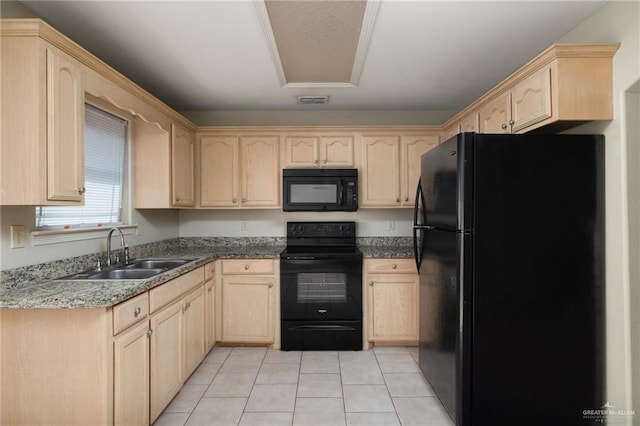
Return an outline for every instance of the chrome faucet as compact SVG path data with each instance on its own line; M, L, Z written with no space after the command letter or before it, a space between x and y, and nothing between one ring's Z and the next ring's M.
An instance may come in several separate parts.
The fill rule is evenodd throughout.
M129 262L129 246L125 243L124 236L120 228L116 227L110 228L107 238L107 264L109 267L112 263L111 240L114 231L118 231L120 235L121 246L122 246L124 253L124 262L125 264Z

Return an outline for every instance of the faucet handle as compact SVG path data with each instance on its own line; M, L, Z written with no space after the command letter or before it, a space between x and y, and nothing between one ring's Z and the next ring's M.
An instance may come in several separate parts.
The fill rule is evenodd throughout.
M130 246L126 245L123 248L124 259L124 263L127 264L128 264L130 260L130 256L129 247Z
M99 256L97 259L96 267L96 271L101 271L102 269L101 260Z

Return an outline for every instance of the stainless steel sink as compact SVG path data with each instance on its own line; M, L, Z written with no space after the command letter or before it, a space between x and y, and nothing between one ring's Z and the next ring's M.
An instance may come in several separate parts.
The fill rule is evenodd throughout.
M145 279L190 262L194 259L160 258L143 258L136 259L131 263L127 265L120 264L111 266L100 270L90 270L74 274L57 279L60 280L116 280L139 279Z
M108 279L118 279L122 280L129 279L144 279L158 274L165 271L165 269L155 268L137 269L133 269L130 268L126 269L116 269L108 271L103 271L88 275L87 279L93 280Z
M159 258L157 259L137 259L132 263L126 266L126 268L141 269L171 269L185 264L191 261L190 259L163 259Z

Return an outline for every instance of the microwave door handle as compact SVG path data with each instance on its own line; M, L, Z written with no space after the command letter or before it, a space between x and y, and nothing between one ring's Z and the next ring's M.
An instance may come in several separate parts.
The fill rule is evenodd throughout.
M338 205L342 206L343 204L343 182L342 180L338 180Z

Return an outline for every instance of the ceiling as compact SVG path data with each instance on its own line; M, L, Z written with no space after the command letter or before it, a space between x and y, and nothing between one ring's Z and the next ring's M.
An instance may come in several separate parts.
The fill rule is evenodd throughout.
M234 1L25 1L21 2L55 27L135 82L178 111L224 110L460 110L506 77L604 5L606 1L404 1L384 0L379 3L357 83L349 87L303 87L283 85L270 51L269 34L262 29L260 10L266 5L261 1L238 0ZM330 95L328 105L298 105L295 98L302 95Z

